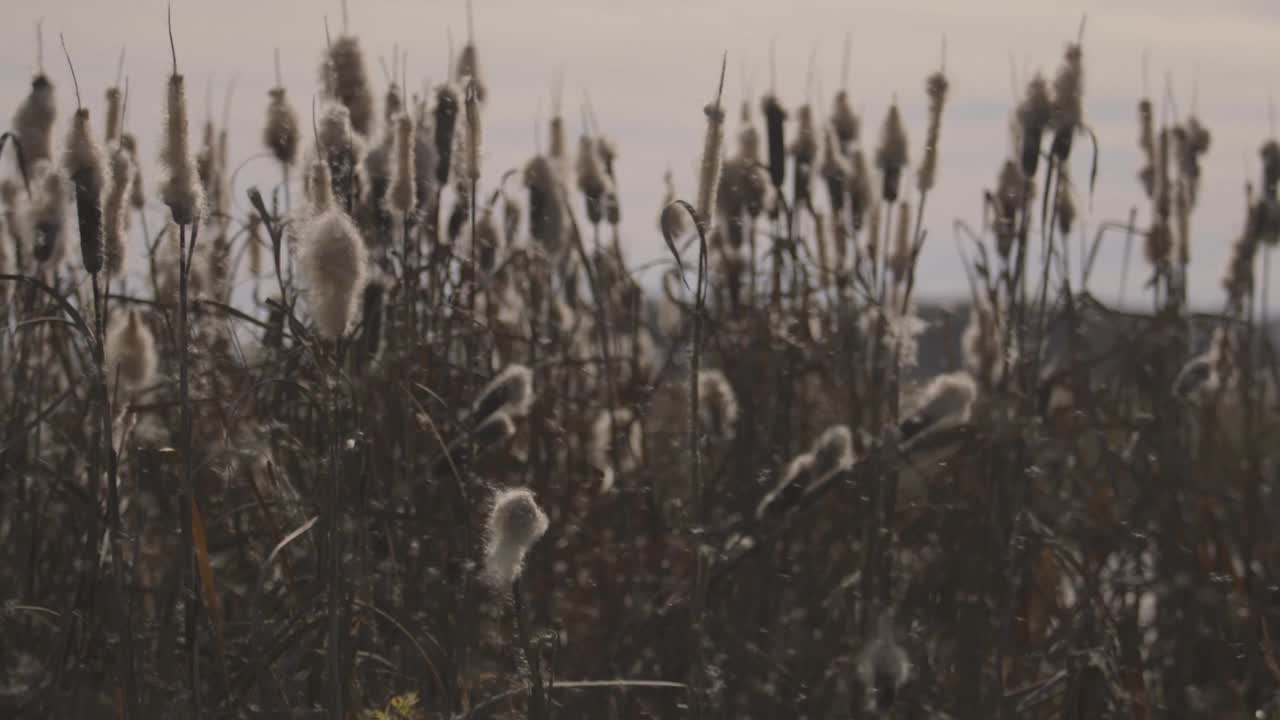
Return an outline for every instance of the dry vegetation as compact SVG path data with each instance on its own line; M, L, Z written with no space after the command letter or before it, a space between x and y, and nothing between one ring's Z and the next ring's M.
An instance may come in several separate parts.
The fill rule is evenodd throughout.
M786 109L772 92L732 107L707 67L708 106L687 109L690 134L705 122L705 150L689 203L671 189L649 239L670 249L658 292L640 287L618 236L625 158L587 111L575 144L555 96L545 152L498 178L480 173L486 92L474 43L467 41L444 85L409 95L396 58L377 89L359 41L343 27L326 45L313 124L294 108L312 89L270 89L262 142L280 166L280 185L247 189L253 213L234 215L235 160L221 126L190 127L178 38L161 138L133 138L126 125L127 86L107 88L104 121L88 108L101 92L38 73L0 148L17 161L3 183L0 273L0 711L31 717L824 717L1274 717L1280 665L1272 640L1277 622L1276 374L1254 273L1280 235L1280 145L1269 141L1226 276L1224 313L1194 317L1184 300L1201 159L1210 137L1197 119L1139 100L1142 211L1084 238L1074 223L1098 158L1084 112L1084 47L1078 37L1050 76L1035 75L1010 117L1009 155L972 223L955 223L973 292L966 331L949 339L963 365L928 378L914 270L931 222L925 204L937 179L948 82L944 69L927 78L928 117L904 118L894 106L871 132L846 92ZM1106 235L1143 245L1152 313L1110 311L1087 291L1092 256ZM159 153L164 175L143 180L137 158Z

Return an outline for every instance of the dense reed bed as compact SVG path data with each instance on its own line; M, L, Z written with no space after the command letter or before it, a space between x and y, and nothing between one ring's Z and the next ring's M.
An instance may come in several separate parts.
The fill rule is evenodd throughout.
M482 171L489 80L470 33L441 83L425 88L395 57L378 85L361 40L344 23L320 47L315 107L310 88L263 87L262 147L229 148L225 124L190 117L180 35L171 34L162 137L135 137L128 128L128 81L92 89L42 67L0 143L12 165L0 185L0 713L24 717L753 718L1277 717L1280 682L1276 448L1280 375L1265 319L1268 251L1280 238L1280 144L1266 140L1223 283L1223 312L1194 314L1185 300L1201 161L1211 142L1201 119L1139 97L1134 213L1083 236L1075 220L1091 194L1100 150L1088 126L1084 32L1031 78L991 143L1009 151L969 218L935 218L927 198L946 177L946 64L922 81L928 113L910 118L895 103L864 117L847 89L785 108L772 87L759 97L729 98L723 65L706 68L707 106L682 109L691 135L705 138L695 177L668 178L664 207L627 207L624 186L662 180L627 176L626 152L585 104L575 143L556 86L544 135L525 164L492 178ZM1139 244L1148 314L1113 310L1090 291L1092 263L1102 242ZM958 309L929 306L915 274L922 247L953 229L973 298ZM642 287L625 250L643 242L667 249L658 287ZM237 187L237 163L265 151L280 168L278 185ZM650 237L620 237L623 211L653 217ZM162 176L142 177L138 158L158 154Z

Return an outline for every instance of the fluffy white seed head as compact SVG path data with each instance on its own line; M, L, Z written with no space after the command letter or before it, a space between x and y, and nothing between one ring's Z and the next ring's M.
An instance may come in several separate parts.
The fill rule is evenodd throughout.
M886 613L880 617L876 633L863 649L858 658L858 670L860 678L866 687L871 704L880 712L886 712L893 706L898 692L910 679L911 667L908 655L897 643L893 627L893 613Z
M357 38L350 35L343 35L334 40L329 49L326 63L322 70L323 85L326 95L336 100L349 110L351 123L355 131L366 138L371 135L374 116L374 99L369 84L364 55Z
M698 377L700 419L704 435L712 442L724 443L733 439L739 412L739 407L733 388L721 370L702 370Z
M810 453L803 453L792 460L774 485L758 504L755 511L755 516L758 520L787 511L812 483L814 479L815 456Z
M117 320L109 331L105 350L107 381L113 384L118 381L121 387L127 390L136 390L150 384L154 377L158 363L154 337L150 329L143 320L138 310L131 310L121 319Z
M415 207L416 199L415 176L416 164L415 160L416 134L413 119L407 114L401 114L395 121L393 150L395 158L390 191L390 205L396 212L407 213Z
M120 136L122 121L122 93L118 87L109 87L106 92L105 141L109 144L117 142Z
M959 425L968 421L978 391L973 377L964 371L940 375L932 379L922 393L917 409L901 424L900 431L904 441L930 432Z
M495 496L486 529L487 538L483 578L496 590L506 591L522 573L524 557L532 546L545 534L549 525L548 518L537 504L531 491L524 488L502 490Z
M814 482L822 482L840 472L850 469L855 459L853 450L852 433L846 425L836 425L825 430L815 442L809 454L813 457L812 470Z
M605 474L603 491L608 491L613 483L614 471L629 473L637 468L643 456L643 430L641 424L629 408L618 408L611 413L607 410L601 411L592 426L591 458L594 466ZM617 467L612 463L616 447Z
M367 251L363 240L349 216L337 210L329 210L310 219L305 225L299 260L302 272L307 282L307 296L317 328L321 335L329 339L341 338L357 311L359 298L367 277Z
M70 184L64 174L47 160L41 160L33 166L32 177L36 178L32 188L33 192L31 202L27 208L28 222L34 233L32 252L35 261L55 266L62 260L66 251L67 209L70 198Z
M472 406L472 416L480 422L495 412L502 411L513 417L523 417L527 414L534 400L533 379L532 371L526 366L518 364L509 365L483 388Z
M48 160L53 158L52 142L53 138L53 129L57 114L57 107L54 86L46 75L40 74L33 79L30 93L19 106L12 120L13 130L20 142L23 150L25 162L30 165L40 160Z
M103 223L105 264L109 277L117 278L123 275L127 253L128 201L134 175L133 164L129 153L122 149L118 149L110 156L111 179L107 189L104 205Z
M300 138L299 122L296 112L289 102L284 87L270 89L266 121L263 133L263 143L280 164L291 166L297 161Z
M700 165L697 201L697 208L700 220L710 228L716 206L716 194L718 190L722 161L722 152L725 114L720 104L709 104L704 109L707 119L707 126Z
M189 120L183 76L175 74L170 77L167 88L166 101L166 123L160 158L166 174L161 185L161 198L170 209L176 223L190 225L202 211L204 197L190 143L189 130Z

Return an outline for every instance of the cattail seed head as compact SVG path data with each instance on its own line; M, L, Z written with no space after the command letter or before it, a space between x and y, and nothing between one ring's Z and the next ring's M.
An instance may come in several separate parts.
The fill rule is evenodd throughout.
M390 191L391 207L398 212L407 213L414 209L417 195L414 184L415 180L416 163L414 153L416 146L416 133L412 118L405 113L395 119L394 152L396 158Z
M579 188L583 194L588 218L593 225L599 223L603 218L603 200L609 188L608 180L603 170L597 143L585 132L580 139L577 161L577 179Z
M189 140L189 121L183 76L175 74L169 78L166 99L166 128L161 149L161 162L166 172L161 188L162 201L169 207L175 222L181 225L190 225L203 210L204 191L200 183Z
M13 132L21 143L26 163L33 164L38 161L52 159L53 128L57 114L56 98L53 84L45 74L38 74L33 78L30 93L19 106L12 120Z
M814 482L823 482L838 473L846 471L852 467L855 459L853 450L852 433L846 425L836 425L825 430L815 442L809 453L813 459L811 470Z
M466 132L465 139L465 146L466 150L464 166L466 179L472 182L478 181L481 174L482 122L480 103L482 99L478 85L470 85L464 102Z
M722 151L725 113L717 101L704 107L704 113L707 118L707 126L700 165L697 204L699 220L709 228L712 224L713 213L716 207L716 194L718 190L722 160Z
M1263 168L1262 182L1263 192L1262 198L1273 200L1277 199L1277 188L1280 184L1280 144L1273 140L1269 140L1261 147L1260 152Z
M32 176L37 179L28 212L30 216L30 225L34 231L32 254L36 261L54 266L61 262L65 252L66 210L71 195L68 179L47 160L42 160L33 165Z
M933 431L962 424L968 421L977 392L977 387L972 376L965 372L957 372L935 376L925 388L918 402L918 407L899 427L900 440L907 441Z
M332 208L308 220L305 227L299 260L301 270L308 283L307 296L317 328L321 335L329 339L337 339L344 334L355 313L360 293L364 287L367 269L367 253L364 241L348 215Z
M105 142L111 144L118 141L122 130L122 93L118 87L109 87L106 92L105 136Z
M797 134L790 148L791 153L795 159L793 179L793 198L798 207L809 205L811 177L818 150L817 132L814 124L812 108L807 104L801 106L797 112Z
M1009 159L1003 165L998 179L994 202L993 231L997 239L996 248L1001 258L1008 260L1017 232L1017 217L1024 203L1026 181L1018 165Z
M762 102L762 107L766 122L766 133L769 157L769 168L770 178L775 189L780 189L785 177L785 149L784 126L787 114L778 100L772 93L765 96Z
M890 204L897 200L902 172L908 161L908 141L897 105L894 103L889 109L882 127L879 146L876 155L876 165L882 174L882 199Z
M285 88L277 87L270 90L265 127L263 131L263 144L284 167L296 164L300 142L299 120L296 113L288 99Z
M1053 105L1049 95L1048 86L1042 75L1036 74L1028 85L1025 97L1017 112L1018 122L1021 135L1021 170L1026 177L1034 177L1038 167L1040 148L1043 133L1053 116Z
M350 112L345 106L335 105L330 107L321 120L318 135L319 143L323 151L323 156L328 165L333 195L342 200L354 196L357 185L357 169L361 161L364 148L352 125Z
M360 347L365 362L372 362L378 357L382 343L385 298L386 290L385 285L378 281L370 281L365 287L362 294L361 311L361 334Z
M774 486L758 503L754 514L757 520L762 520L768 517L779 517L795 505L814 481L814 469L815 457L810 453L805 453L794 457Z
M437 88L434 115L434 137L437 160L436 173L436 180L440 186L447 185L451 167L457 116L459 112L459 101L456 90L453 85L446 83Z
M933 187L936 173L941 117L948 89L948 80L941 71L929 76L926 85L928 101L928 124L923 159L918 170L918 189L923 193L928 192Z
M699 410L702 433L707 440L719 444L726 443L733 439L739 411L737 399L732 387L722 371L718 370L703 370L698 374Z
M131 157L123 148L119 148L111 154L111 179L106 192L103 223L105 259L107 271L110 277L117 278L123 275L127 251L128 201L134 175Z
M829 131L824 134L823 150L819 171L827 188L830 207L833 215L838 219L842 213L849 188L849 169L846 164L844 156L839 147L839 141L834 132Z
M102 233L102 193L106 184L107 168L101 149L92 133L88 109L79 109L75 114L67 139L63 157L64 169L73 182L77 209L82 257L86 270L91 274L99 272L103 266Z
M524 182L529 191L529 214L530 232L534 239L540 242L553 254L559 251L564 233L564 223L563 208L554 171L551 162L544 156L539 155L533 158L526 167L524 173Z
M125 133L120 136L120 148L128 152L133 170L133 177L130 189L129 205L136 210L144 209L146 201L145 191L140 168L136 140L133 135Z
M1065 160L1070 153L1072 137L1083 121L1083 73L1082 50L1080 44L1068 44L1064 57L1064 61L1054 80L1054 95L1052 105L1052 122L1055 132L1053 146L1054 155L1060 160Z
M528 489L516 488L502 491L495 496L486 529L487 540L485 558L484 578L494 589L506 591L520 577L525 556L534 543L544 535L549 525L548 518L538 506L532 493Z
M129 390L135 390L149 385L154 377L158 363L154 337L138 310L130 310L121 321L117 321L108 332L105 350L107 381L114 384L117 379L122 387Z
M869 170L864 153L860 150L854 150L850 157L849 191L850 211L854 231L861 229L867 210L874 205L874 193Z
M415 140L414 163L416 202L419 208L426 206L434 194L436 185L435 176L438 159L435 152L434 137L434 129L431 124L432 116L426 112L424 102L417 115L415 125Z
M834 100L831 119L831 126L843 152L853 143L857 141L860 129L860 120L854 112L847 91L841 90L836 93Z
M510 364L481 390L472 406L471 416L477 421L482 421L494 413L501 411L512 417L522 417L528 414L534 400L533 379L532 371L526 366L518 364Z
M614 471L625 473L635 470L643 457L643 427L630 408L618 408L611 413L604 409L597 417L592 426L590 453L592 464L605 473L604 489L607 491L613 484ZM618 467L613 467L613 454L616 449Z
M549 125L549 145L547 154L550 159L556 178L562 182L567 182L568 164L568 141L563 118L558 113L551 118Z
M308 196L311 204L312 212L318 214L326 212L334 208L334 193L329 164L320 159L312 163L307 179Z
M326 63L322 69L322 85L327 96L336 100L348 109L353 130L366 138L371 135L374 116L374 98L369 86L364 55L357 38L348 34L337 38L329 48Z
M469 42L461 49L456 67L455 82L461 86L465 86L469 83L474 85L476 97L480 103L485 103L487 96L487 89L483 81L482 77L477 48L473 42Z

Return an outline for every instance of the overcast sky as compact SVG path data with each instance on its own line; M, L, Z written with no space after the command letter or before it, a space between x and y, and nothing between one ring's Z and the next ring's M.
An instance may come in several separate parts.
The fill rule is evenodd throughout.
M550 80L564 66L566 119L576 136L582 94L589 91L600 125L618 144L625 242L633 264L665 253L654 222L666 166L673 168L681 194L692 194L705 105L713 92L721 52L729 52L728 100L735 109L742 97L744 68L758 94L768 83L769 44L776 41L778 94L789 107L805 101L808 60L815 56L825 103L839 82L843 37L852 35L851 93L873 141L890 100L897 95L909 127L913 160L919 157L924 125L924 77L938 67L944 35L951 91L943 122L939 178L925 215L930 237L922 258L920 285L926 295L949 298L967 293L951 230L957 218L979 225L982 189L990 187L1007 152L1007 116L1012 103L1011 64L1022 82L1037 68L1052 75L1085 13L1085 114L1100 143L1100 170L1091 209L1081 197L1083 219L1091 228L1106 220L1124 220L1135 203L1142 223L1148 214L1138 182L1136 103L1143 90L1143 55L1148 58L1149 93L1158 104L1169 76L1182 115L1191 109L1193 79L1198 76L1198 112L1214 138L1204 165L1200 209L1194 217L1192 297L1207 308L1221 305L1220 277L1243 214L1243 181L1258 175L1257 149L1270 133L1268 111L1280 24L1280 4L1265 0L1140 0L1068 3L1009 0L830 2L731 0L617 2L602 0L475 0L476 33L489 92L485 154L486 178L523 163L533 153L535 118L548 114ZM203 120L206 84L213 82L215 112L220 114L224 89L235 78L231 126L232 164L258 153L267 89L273 84L272 51L280 48L286 85L304 115L316 86L326 14L335 33L342 24L339 0L174 0L173 15L181 70L187 75L193 109ZM63 32L76 64L82 93L101 119L102 91L113 82L120 48L127 47L126 73L131 81L129 128L140 137L146 158L154 158L169 58L162 0L2 0L0 110L7 119L30 85L36 20L44 17L46 69L59 86L60 136L74 98L56 37ZM460 0L350 0L350 29L361 37L379 93L385 87L376 57L407 49L410 86L445 76L449 29L460 44L465 32L465 4ZM1123 244L1115 239L1104 246L1091 287L1106 300L1116 297ZM237 199L249 184L269 185L277 174L269 162L257 160L241 172ZM1073 158L1075 178L1089 175L1089 144L1081 141ZM1146 270L1136 249L1131 289Z

